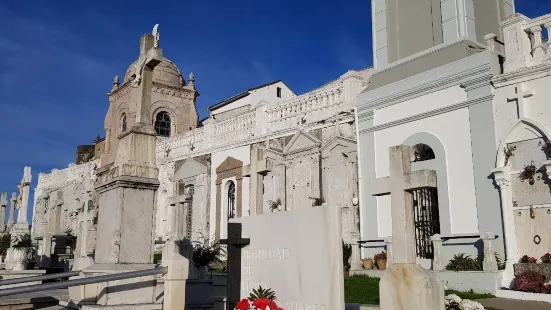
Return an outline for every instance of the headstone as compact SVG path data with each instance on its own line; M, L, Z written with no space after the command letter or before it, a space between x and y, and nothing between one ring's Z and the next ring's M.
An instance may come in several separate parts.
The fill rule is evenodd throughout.
M8 204L7 195L7 193L6 192L2 192L0 196L0 232L6 231L5 230L5 224L6 208Z
M31 167L24 167L24 173L23 177L19 186L20 195L18 198L18 206L17 204L18 212L18 218L17 223L22 224L28 226L27 216L28 212L29 193L30 189L30 185L32 181Z
M272 289L276 295L276 304L287 310L307 309L324 310L344 310L344 291L341 220L340 210L334 206L320 206L313 208L306 208L284 212L268 213L258 216L245 217L232 220L233 223L242 223L242 238L250 238L250 244L241 249L240 297L244 298L249 296L252 290L260 287ZM229 262L235 265L233 251L229 255ZM243 246L243 240L237 246ZM233 284L231 273L229 280ZM240 236L234 236L238 241Z
M389 160L390 176L385 178L377 179L372 186L372 196L391 194L392 238L393 264L388 266L380 283L380 310L438 310L445 309L444 298L444 284L432 271L426 270L416 263L416 244L414 226L414 214L412 190L429 187L436 187L436 172L431 170L411 171L411 151L409 146L401 145L390 148Z

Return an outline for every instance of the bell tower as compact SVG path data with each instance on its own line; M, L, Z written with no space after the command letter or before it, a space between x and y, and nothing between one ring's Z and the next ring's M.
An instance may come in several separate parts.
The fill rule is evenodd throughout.
M456 41L462 38L477 42L484 43L484 36L489 33L500 35L499 23L509 16L515 13L514 0L372 0L373 45L374 65L376 69L380 68L415 54L422 52L438 45Z

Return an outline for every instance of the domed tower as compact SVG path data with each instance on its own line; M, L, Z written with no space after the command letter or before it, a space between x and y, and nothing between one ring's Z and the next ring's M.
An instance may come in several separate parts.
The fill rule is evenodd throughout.
M154 69L151 96L150 114L158 139L161 139L174 136L196 128L198 121L198 116L195 104L196 100L199 95L195 88L195 82L193 73L190 74L187 84L178 67L170 60L164 58ZM110 105L105 120L106 139L104 153L101 157L101 167L114 162L118 143L118 137L135 124L137 109L138 91L133 82L136 77L136 68L138 59L128 67L121 85L118 75L114 78L112 91L108 95Z

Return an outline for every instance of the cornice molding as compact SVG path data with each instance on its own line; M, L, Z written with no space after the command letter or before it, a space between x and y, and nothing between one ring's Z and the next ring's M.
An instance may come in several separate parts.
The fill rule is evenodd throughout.
M387 123L374 126L360 131L360 134L365 134L378 131L397 126L419 120L450 112L471 106L480 103L493 100L494 94L484 96L469 100L460 102L452 105L436 109L404 118L392 121Z
M364 104L360 104L358 108L359 113L369 110L379 109L403 102L432 92L459 84L464 84L470 81L484 79L490 82L492 75L487 73L492 71L489 63L485 63L485 64L463 71L450 75L448 75L443 78L408 89L404 91L388 95ZM401 81L407 81L407 79Z

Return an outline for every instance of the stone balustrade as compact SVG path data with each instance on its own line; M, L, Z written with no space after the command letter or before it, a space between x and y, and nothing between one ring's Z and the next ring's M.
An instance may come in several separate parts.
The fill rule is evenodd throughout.
M231 144L247 139L253 136L256 122L256 112L248 112L250 113L243 114L234 118L219 122L213 124L211 140L209 138L210 145Z
M496 235L489 232L477 234L466 234L462 235L458 234L445 236L438 234L433 235L431 238L434 250L434 255L432 267L433 271L441 271L445 269L447 262L443 257L443 242L454 239L478 239L482 240L484 249L483 252L484 256L483 265L483 271L488 272L493 272L498 270L498 265L496 260L495 253L492 247L492 241L496 239Z
M49 190L59 188L64 186L72 182L81 182L84 176L92 175L95 167L99 166L99 160L95 160L89 162L78 165L73 164L69 164L68 168L62 169L63 170L54 169L48 174L40 173L38 179L38 184L36 190L40 190L44 189Z
M267 108L266 111L269 130L275 132L285 129L291 126L296 126L300 124L315 122L329 117L337 112L339 107L344 103L343 90L341 85L335 85L335 86L306 94Z
M516 14L511 16L502 22L506 59L505 66L505 72L511 72L519 69L551 63L551 49L549 49L549 42L543 37L544 29L551 30L551 14L544 15L533 19L531 19L521 14Z

